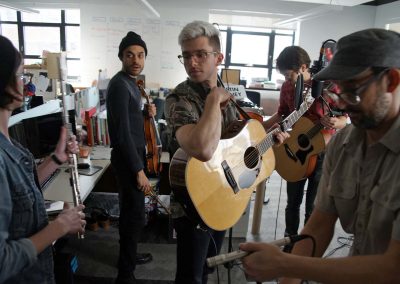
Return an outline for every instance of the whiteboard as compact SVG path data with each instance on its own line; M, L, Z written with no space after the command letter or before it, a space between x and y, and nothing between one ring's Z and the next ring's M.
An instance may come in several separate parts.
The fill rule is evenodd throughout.
M98 79L99 69L107 69L107 73L110 78L121 69L122 65L118 57L119 44L128 31L133 31L141 35L147 46L148 54L142 74L146 75L146 87L162 87L173 88L179 83L185 80L187 76L183 66L176 57L180 54L180 47L178 43L178 36L184 25L193 20L208 20L208 10L195 9L160 9L161 18L150 18L143 12L144 8L135 3L122 5L103 5L81 4L81 21L82 71L82 84L89 87L93 81Z

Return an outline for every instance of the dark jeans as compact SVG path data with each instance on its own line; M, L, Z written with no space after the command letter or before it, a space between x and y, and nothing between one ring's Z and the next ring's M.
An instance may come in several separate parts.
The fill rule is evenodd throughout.
M119 274L128 275L135 270L136 262L137 245L145 222L144 193L137 188L137 184L136 175L130 171L124 165L124 163L119 155L113 150L111 158L111 163L116 177L119 195L120 216L119 217L119 234L120 238L119 242L120 246L118 265Z
M174 219L174 225L177 235L177 268L175 282L177 284L207 284L208 274L212 273L214 269L208 268L206 262L207 258L219 254L223 242L225 231L216 231L209 228L205 230L201 228L197 228L196 224L186 217L182 217Z
M299 223L300 217L300 207L302 203L304 192L304 187L307 179L295 182L287 182L287 205L285 211L285 218L286 224L285 235L294 235L298 234ZM322 174L322 166L324 154L322 153L317 156L317 163L315 169L312 174L308 178L308 185L306 194L305 213L305 218L304 225L310 217L314 207L314 202L316 195L318 187L319 182Z

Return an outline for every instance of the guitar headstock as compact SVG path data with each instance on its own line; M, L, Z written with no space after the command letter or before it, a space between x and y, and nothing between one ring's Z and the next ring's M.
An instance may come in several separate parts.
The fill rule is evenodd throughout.
M311 106L315 99L312 95L311 92L311 86L307 84L305 86L302 96L303 94L303 103L305 103L307 109Z

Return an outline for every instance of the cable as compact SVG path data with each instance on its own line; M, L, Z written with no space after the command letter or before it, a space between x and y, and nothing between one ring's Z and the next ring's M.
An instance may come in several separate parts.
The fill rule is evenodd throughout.
M277 234L278 220L280 205L281 196L282 192L283 179L281 177L281 183L279 191L278 205L277 210L276 218L275 223L275 227L274 238L276 241Z
M316 242L314 237L310 235L304 234L299 234L301 235L297 235L291 236L289 237L291 241L291 244L293 244L299 241L307 239L311 239L313 246L312 245L312 250L311 257L313 257L315 256L316 246Z
M337 252L339 250L346 247L351 248L353 240L354 240L354 236L344 237L339 236L338 238L337 236L337 241L340 245L337 247L333 249L324 256L323 258L327 258L331 256Z
M210 237L210 238L212 241L214 245L215 251L215 255L218 255L218 249L215 241L212 235L209 230L206 230ZM220 283L219 274L219 270L217 265L216 269L217 277L217 282L218 284Z

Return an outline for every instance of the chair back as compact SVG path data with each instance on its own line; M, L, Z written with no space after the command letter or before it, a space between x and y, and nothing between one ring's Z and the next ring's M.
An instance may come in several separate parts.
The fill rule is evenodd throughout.
M261 96L260 92L254 91L246 90L246 94L249 100L250 100L259 107L260 107L261 101Z

